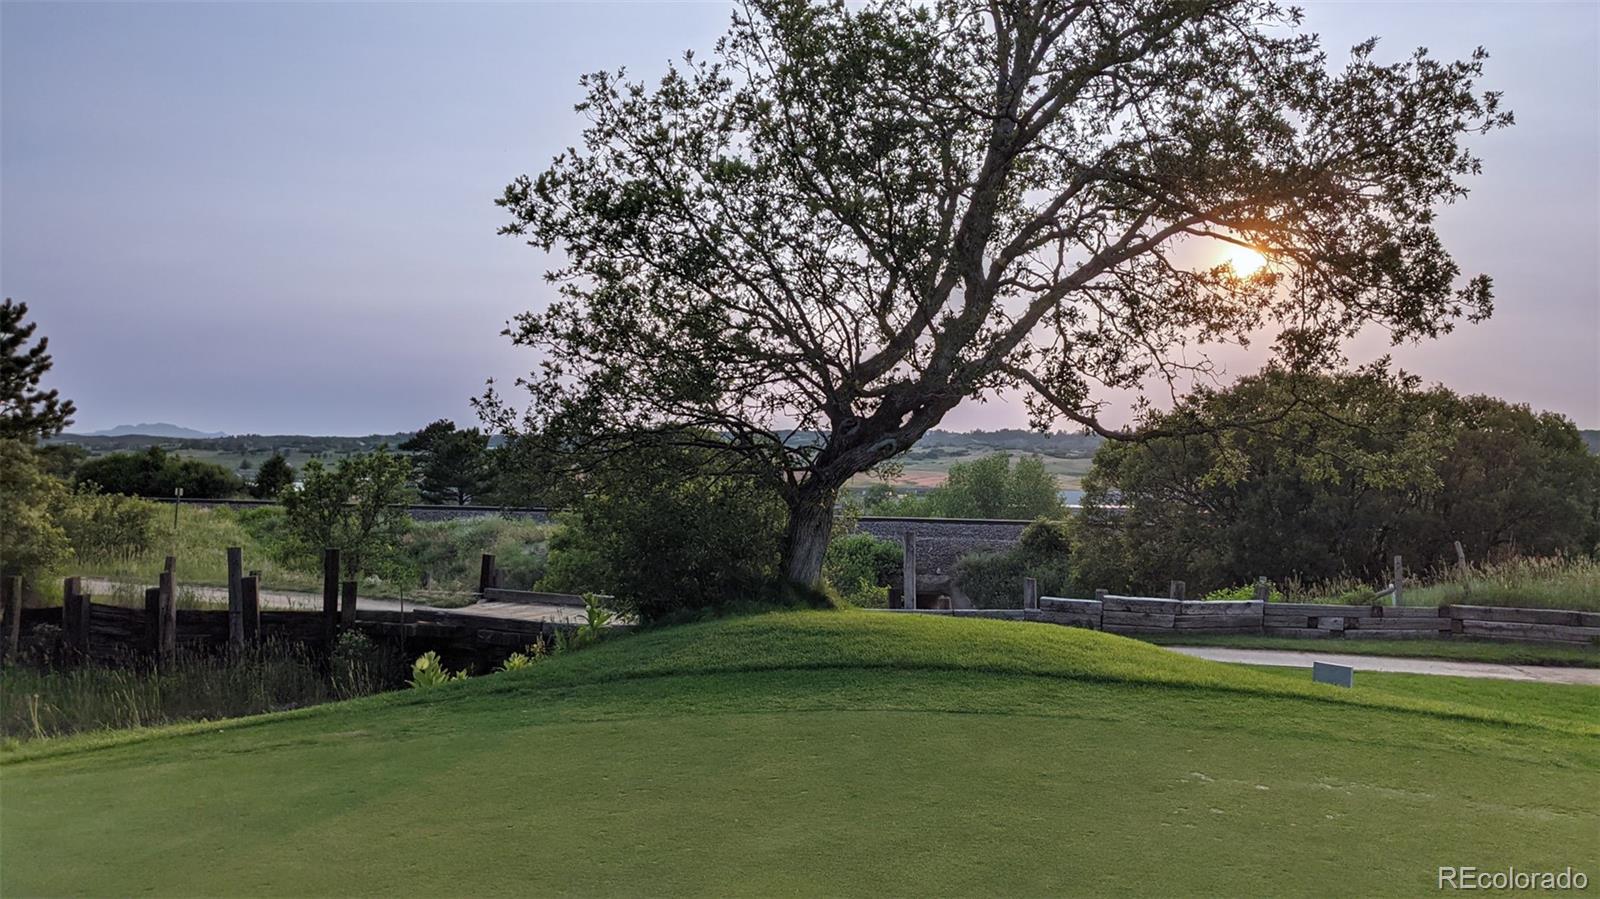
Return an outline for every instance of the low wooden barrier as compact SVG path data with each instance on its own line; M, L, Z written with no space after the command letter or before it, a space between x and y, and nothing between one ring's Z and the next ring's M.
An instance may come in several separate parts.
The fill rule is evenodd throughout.
M1100 594L1094 600L1042 596L1036 598L1037 608L990 610L895 610L891 611L1036 621L1101 630L1127 635L1252 634L1320 639L1472 638L1502 641L1553 642L1600 646L1600 612L1454 605L1435 607L1408 607L1240 601L1200 601Z
M64 607L20 609L18 635L23 642L41 624L61 628L62 646L69 662L90 661L114 665L147 658L159 663L176 652L224 653L232 648L228 610L176 609L169 652L161 651L162 619L148 609L93 602L93 597L80 596L76 612L69 617ZM421 607L402 612L358 609L351 624L341 624L340 630L362 632L375 639L401 642L409 655L431 650L438 652L450 665L484 671L535 642L550 642L558 630L572 631L576 624L483 617ZM264 610L246 643L265 641L300 644L314 655L327 649L327 619L321 611ZM8 637L13 623L6 621Z
M408 655L436 650L450 666L486 670L514 652L578 627L574 624L486 616L425 607L408 608L404 612L358 608L356 581L343 579L338 550L325 550L323 604L320 610L261 610L259 575L244 576L239 549L227 549L229 579L226 609L177 609L176 559L169 557L157 585L145 591L142 606L98 602L82 591L79 577L64 579L62 607L21 608L18 579L9 578L0 584L0 626L4 631L0 654L15 659L23 639L43 624L61 629L59 645L65 662L127 663L145 660L164 666L180 651L222 654L267 641L303 644L308 652L324 656L331 653L341 632L358 631L378 639L397 640ZM582 606L583 598L492 589L486 592L540 597L520 601Z

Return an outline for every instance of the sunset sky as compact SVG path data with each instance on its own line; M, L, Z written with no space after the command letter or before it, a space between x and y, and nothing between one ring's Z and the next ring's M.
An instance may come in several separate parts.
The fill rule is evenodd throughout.
M491 201L516 174L535 172L580 134L578 74L618 66L650 78L688 47L707 52L728 21L729 6L711 3L484 4L32 4L7 1L0 16L0 289L30 305L56 356L51 383L79 404L78 432L149 420L230 432L358 434L413 429L441 416L473 421L467 402L490 376L508 381L534 361L498 334L509 317L550 297L540 253L494 231L505 219ZM1446 242L1468 273L1487 272L1496 278L1497 314L1432 344L1392 350L1402 367L1463 391L1490 393L1566 414L1584 428L1600 423L1600 3L1310 3L1307 22L1338 58L1350 44L1376 33L1386 60L1424 44L1440 56L1463 57L1480 43L1491 51L1484 86L1504 91L1518 125L1474 142L1486 165L1469 199L1441 216ZM943 428L1023 426L1020 402L960 407ZM1389 349L1375 334L1351 349L1359 361ZM1261 356L1226 355L1234 374L1255 368Z

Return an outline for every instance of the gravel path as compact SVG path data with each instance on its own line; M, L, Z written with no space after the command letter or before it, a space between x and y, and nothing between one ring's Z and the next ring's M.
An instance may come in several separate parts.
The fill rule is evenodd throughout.
M1348 666L1358 671L1457 676L1600 686L1600 669L1548 666L1524 666L1436 659L1348 655L1334 653L1204 647L1166 646L1170 650L1212 661L1273 666L1309 668L1317 661Z

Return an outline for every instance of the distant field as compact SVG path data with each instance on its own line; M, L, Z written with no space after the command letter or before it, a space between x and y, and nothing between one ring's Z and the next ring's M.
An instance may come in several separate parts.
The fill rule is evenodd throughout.
M903 473L887 482L899 486L935 487L945 480L953 463L973 461L996 452L1008 452L1013 459L1030 454L1024 451L1006 450L990 447L948 448L937 447L926 449L914 449L898 460L903 466ZM1040 454L1046 469L1057 477L1061 489L1078 489L1081 485L1081 479L1090 469L1092 462L1091 458L1059 457ZM884 480L867 475L859 475L848 482L847 487L861 489Z

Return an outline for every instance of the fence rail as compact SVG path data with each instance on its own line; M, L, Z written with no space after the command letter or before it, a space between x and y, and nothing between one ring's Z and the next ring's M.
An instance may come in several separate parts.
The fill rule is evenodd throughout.
M1197 601L1102 594L1091 600L1039 596L1036 608L989 610L890 609L894 612L1035 621L1100 630L1126 635L1255 634L1325 639L1469 638L1519 642L1554 642L1587 645L1600 645L1600 612L1451 605L1435 607L1399 607L1376 605L1330 605L1245 601Z

